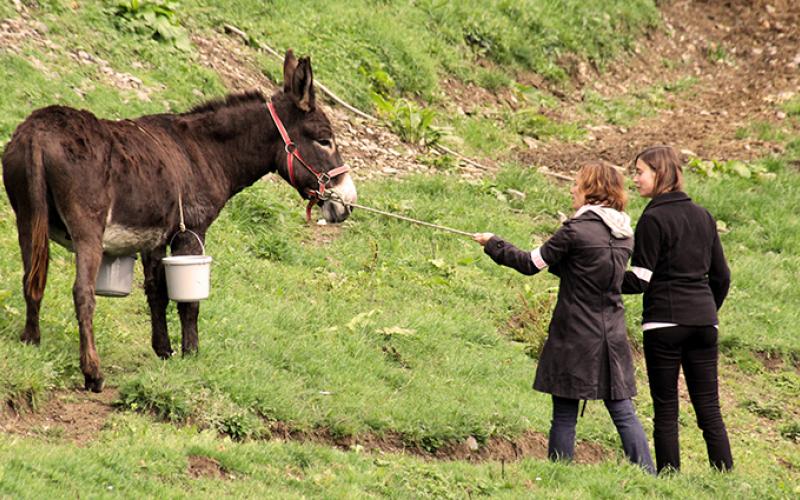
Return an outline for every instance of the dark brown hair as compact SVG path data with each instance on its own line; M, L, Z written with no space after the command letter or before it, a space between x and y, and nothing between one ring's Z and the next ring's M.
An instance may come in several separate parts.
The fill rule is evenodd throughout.
M609 165L597 162L584 164L577 173L576 182L579 189L583 192L586 203L606 205L622 212L627 204L627 193L625 189L623 176L617 169Z
M654 146L646 149L638 154L635 159L633 165L635 169L637 164L640 159L653 170L655 175L655 181L652 195L655 196L664 193L676 191L681 191L683 188L683 182L682 163L675 149L670 146Z

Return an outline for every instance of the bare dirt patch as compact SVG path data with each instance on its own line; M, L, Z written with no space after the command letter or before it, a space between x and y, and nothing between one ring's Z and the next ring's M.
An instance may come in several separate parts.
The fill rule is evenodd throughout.
M224 467L215 459L205 456L192 455L188 457L187 474L191 477L196 479L200 478L221 479L231 479L232 477Z
M730 0L682 1L668 2L661 8L665 29L653 31L642 41L635 54L615 62L605 73L583 81L577 78L574 82L579 89L591 88L608 99L654 85L693 77L697 81L688 91L666 96L666 104L653 117L642 119L630 127L600 126L592 129L591 139L581 143L546 142L519 154L524 163L553 167L558 170L573 170L583 162L600 158L618 165L628 164L639 149L654 144L671 144L704 158L749 160L780 151L780 144L751 137L737 137L737 130L755 122L763 122L782 127L787 119L775 107L800 92L800 4L792 1ZM566 99L567 106L558 113L564 119L574 118L578 113L580 92Z
M0 416L0 431L20 435L41 437L70 442L82 446L94 440L114 409L112 404L118 397L118 391L114 388L107 388L100 394L78 390L57 391L52 394L50 400L36 411L28 410L17 411L10 409Z
M481 444L475 438L469 437L465 441L446 443L432 451L419 445L410 445L401 433L389 432L381 434L364 434L356 436L337 436L331 433L329 429L321 428L308 432L293 429L281 422L276 422L271 425L272 438L303 442L309 442L331 446L348 451L363 451L373 453L407 454L430 460L458 460L474 462L495 461L516 461L524 458L547 459L547 437L542 433L530 430L512 439L503 437L493 437ZM599 443L580 441L576 443L575 462L582 464L592 464L614 459L615 453Z
M779 371L783 368L784 364L784 360L780 355L773 353L762 351L755 351L753 354L764 366L767 370L772 372Z

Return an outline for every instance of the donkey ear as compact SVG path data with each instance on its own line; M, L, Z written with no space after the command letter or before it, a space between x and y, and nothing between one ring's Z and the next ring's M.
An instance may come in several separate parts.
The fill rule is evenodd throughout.
M292 85L293 77L296 69L298 65L298 62L294 55L292 49L288 49L285 56L283 73L284 75L284 92L290 92Z
M315 96L313 84L313 74L309 57L305 57L300 59L293 74L290 95L297 107L306 112L313 110L315 107Z

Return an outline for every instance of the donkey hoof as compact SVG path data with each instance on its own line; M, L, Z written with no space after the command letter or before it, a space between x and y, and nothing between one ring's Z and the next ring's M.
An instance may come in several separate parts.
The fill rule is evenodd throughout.
M25 344L36 346L40 346L40 337L31 335L23 334L20 338L21 342Z
M93 393L98 393L102 392L104 385L104 381L103 377L95 378L88 375L85 375L85 390L95 392Z
M169 359L175 355L175 351L171 349L170 349L166 351L157 352L157 356L162 359L165 360Z

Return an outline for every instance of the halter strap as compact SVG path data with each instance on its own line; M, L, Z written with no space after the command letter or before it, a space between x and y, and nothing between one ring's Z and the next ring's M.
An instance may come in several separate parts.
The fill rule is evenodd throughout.
M309 203L306 209L306 220L310 221L311 213L311 209L315 203L325 196L326 186L332 178L349 171L351 167L343 165L322 173L318 172L303 159L296 145L291 139L277 113L272 101L268 101L267 106L271 116L285 145L284 148L287 154L287 167L289 178L291 185L297 189L294 173L294 160L296 157L300 164L304 167L316 177L318 184L318 191L309 190Z

